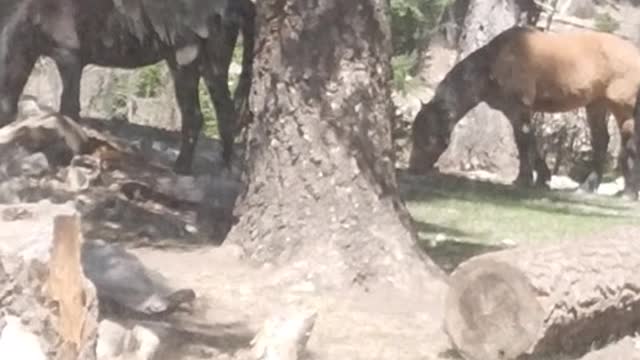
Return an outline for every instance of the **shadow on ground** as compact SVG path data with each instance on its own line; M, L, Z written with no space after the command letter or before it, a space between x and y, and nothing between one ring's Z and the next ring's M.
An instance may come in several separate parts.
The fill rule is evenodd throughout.
M128 200L121 197L114 196L98 200L83 214L84 220L83 225L85 234L88 238L101 239L111 242L123 242L135 246L147 246L162 249L190 249L194 247L216 245L220 245L234 222L234 216L226 209L219 209L206 206L197 206L171 208L157 205L149 202L142 203Z
M521 244L554 241L567 238L581 238L596 230L608 231L607 229L622 225L633 224L638 221L638 204L622 200L621 198L597 195L579 195L571 191L556 191L540 189L529 189L439 173L415 177L399 170L398 177L402 199L407 202L419 240L419 244L432 259L444 270L449 273L460 264L471 257Z
M474 235L461 230L414 220L414 225L422 241L419 242L420 246L439 267L443 269L446 273L450 273L461 263L472 257L493 251L504 249L506 246L491 245L460 240L464 238L473 238ZM433 241L439 235L446 237L440 240Z
M486 203L509 208L523 208L551 213L591 217L630 217L625 212L634 208L639 208L637 204L625 201L620 198L594 195L580 195L572 191L520 188L515 186L470 179L460 176L439 173L435 173L424 176L409 175L406 171L398 171L398 177L402 199L409 201L429 202L444 199L454 199L482 203Z

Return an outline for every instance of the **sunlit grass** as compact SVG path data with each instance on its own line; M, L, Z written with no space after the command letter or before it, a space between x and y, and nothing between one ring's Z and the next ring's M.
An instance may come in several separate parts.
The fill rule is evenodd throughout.
M473 255L507 246L558 241L564 239L575 239L579 241L581 235L587 235L620 225L639 224L640 206L615 197L597 196L580 196L567 192L517 189L510 186L486 183L448 176L404 179L401 186L404 199L414 220L421 244L441 265L449 270L459 262Z

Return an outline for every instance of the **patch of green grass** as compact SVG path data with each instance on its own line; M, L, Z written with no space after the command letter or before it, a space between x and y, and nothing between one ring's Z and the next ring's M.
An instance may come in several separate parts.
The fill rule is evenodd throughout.
M412 87L414 87L418 80L411 75L411 68L415 65L416 59L416 54L414 53L410 55L402 55L394 56L391 60L391 64L393 72L393 88L404 93L408 92Z
M445 175L435 177L410 179L401 177L403 196L412 215L423 247L445 270L450 270L466 258L510 245L550 242L566 239L579 239L581 235L586 235L620 225L638 223L640 206L616 198L601 196L579 196L568 192L519 189L509 186L476 181Z
M595 26L597 30L605 32L613 33L620 28L620 23L609 14L610 13L604 12L606 13L600 13L596 15L594 19L595 21Z

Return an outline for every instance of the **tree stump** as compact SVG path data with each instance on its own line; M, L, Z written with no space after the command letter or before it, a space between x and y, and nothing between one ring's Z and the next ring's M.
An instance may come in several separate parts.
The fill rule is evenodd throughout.
M95 287L84 276L80 256L82 240L79 217L71 206L41 203L25 205L0 206L0 227L2 231L0 238L0 312L0 358L57 359L63 360L80 359L95 359L96 334L98 310Z
M640 243L621 236L619 239L593 240L577 243L565 243L539 248L519 248L477 256L460 265L451 276L451 287L446 300L445 323L449 336L465 359L516 359L560 353L579 355L614 338L630 334L640 325L640 266Z

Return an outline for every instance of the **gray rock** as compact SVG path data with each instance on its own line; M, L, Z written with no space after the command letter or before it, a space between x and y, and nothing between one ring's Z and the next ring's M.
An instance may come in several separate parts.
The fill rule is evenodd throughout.
M106 319L100 322L98 330L98 340L96 350L97 360L114 360L118 359L139 360L152 360L157 351L160 343L159 337L152 331L145 327L138 325L134 326L132 329L128 329L116 322Z
M145 268L138 258L126 251L122 247L99 240L88 240L83 244L82 255L82 261L85 274L95 285L100 299L110 300L128 309L145 314L154 314L171 312L177 308L180 304L193 301L196 294L190 289L184 289L173 291L169 288L159 274L155 274Z
M85 190L99 178L100 174L100 167L99 160L93 157L85 155L77 156L73 158L70 165L66 170L66 178L65 182L71 192L76 192Z
M125 340L128 330L123 326L116 322L106 319L100 322L98 329L98 339L96 349L96 355L98 360L114 359L124 352L125 344Z
M47 157L41 152L37 152L14 160L7 168L7 174L10 176L21 176L21 175L33 177L40 177L50 170L50 166Z

